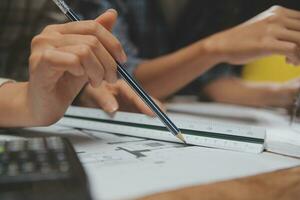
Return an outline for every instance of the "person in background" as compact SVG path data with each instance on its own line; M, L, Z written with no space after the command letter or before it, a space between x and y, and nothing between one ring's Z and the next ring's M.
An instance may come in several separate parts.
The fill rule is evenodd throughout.
M109 83L113 83L117 81L116 70L116 63L114 59L121 63L126 62L126 56L117 39L108 31L113 25L116 20L117 14L115 10L108 10L95 20L75 22L59 25L52 25L47 27L38 35L32 40L31 53L29 61L30 71L30 78L28 82L16 82L0 79L0 127L17 127L42 126L52 124L62 117L67 108L72 102L75 97L86 84L90 84L94 88L99 87L104 79Z
M279 54L285 56L288 62L295 65L299 64L299 40L300 34L299 30L300 12L280 6L269 7L275 4L279 1L256 1L246 2L237 0L219 1L203 0L199 1L179 0L167 0L153 1L139 0L109 1L101 0L88 3L85 1L77 0L77 9L87 18L93 17L96 10L114 7L120 12L121 16L114 32L124 45L129 58L128 63L130 70L149 93L162 100L180 92L188 90L194 94L200 94L211 100L220 102L233 103L251 106L264 106L287 107L291 105L295 96L299 89L298 81L289 82L282 85L248 82L237 77L231 65L242 65L262 57L274 54ZM298 1L283 1L282 5L300 10ZM219 65L216 69L211 69L214 65ZM249 20L253 15L258 15Z
M210 99L225 102L235 102L246 105L265 106L265 94L271 95L265 91L266 85L244 83L232 76L231 70L219 68L200 76L218 63L243 64L256 58L275 53L283 55L296 65L299 60L298 47L293 36L298 35L297 25L288 22L297 20L299 12L281 7L274 7L266 11L249 21L226 31L219 32L234 25L225 23L226 27L219 27L221 23L231 21L222 17L232 13L239 13L229 8L239 7L238 1L230 1L221 3L212 1L197 1L179 0L175 3L165 0L160 1L102 0L70 0L69 3L86 19L93 19L97 13L111 7L118 9L121 15L114 30L118 37L124 45L129 58L128 63L129 69L146 89L154 96L160 99L164 99L179 91L192 82L192 92L199 94L200 92ZM120 107L132 110L143 110L145 106L132 92L123 81L119 80L116 85L104 82L99 88L92 88L90 84L86 85L76 100L77 105L100 107L109 112L114 112ZM15 37L10 41L17 41L19 37L23 41L27 41L40 26L53 21L66 21L65 17L60 14L51 1L42 0L35 3L36 0L27 0L27 6L21 6L20 12L12 12L6 9L4 13L24 13L18 19L16 28L25 26L25 31L17 31L18 35L9 34L12 32L4 29L8 37ZM11 51L3 60L9 63L19 62L25 59L15 59L11 55L25 56L29 51L23 48L22 43L16 42L7 43L10 39L5 39L3 44L9 44ZM26 13L24 8L31 9L33 23L23 19ZM194 20L189 20L184 23L178 23L177 20L190 18L184 16L184 11L188 12ZM14 5L23 4L15 0L10 2L10 7L2 4L3 8L20 8ZM282 98L282 94L275 88L271 100ZM187 8L197 2L204 6L192 6L192 8L204 9L194 13ZM4 14L4 21L15 20L15 15ZM279 38L279 32L272 31L275 27L280 30L283 38ZM215 12L207 9L207 5L215 6ZM293 26L291 32L285 27L287 24ZM13 72L20 71L10 69L5 72ZM170 14L172 10L176 10L175 15ZM16 63L8 66L22 66ZM192 25L198 20L197 27ZM218 27L211 28L207 32L206 27ZM208 87L217 82L215 87ZM235 16L230 15L233 21ZM231 78L221 79L227 76ZM134 99L132 102L127 99ZM196 40L191 42L186 40ZM229 92L224 94L224 90ZM228 86L223 88L219 86Z
M204 87L206 95L210 97L210 99L221 102L242 104L244 105L281 107L290 109L293 105L300 88L299 68L287 62L286 57L282 55L271 55L258 60L255 60L246 65L246 67L235 68L230 75L222 76L214 81L212 81ZM266 1L236 2L236 7L231 9L233 12L221 16L224 20L230 21L232 26L242 22L270 7L273 5L280 4L291 9L300 10L300 3L292 0L279 1L273 0L264 0ZM223 22L218 26L227 28L230 27L227 22ZM222 65L224 68L231 67L231 65L227 66ZM224 9L231 10L227 5ZM231 16L230 20L225 16ZM189 18L185 20L191 20Z

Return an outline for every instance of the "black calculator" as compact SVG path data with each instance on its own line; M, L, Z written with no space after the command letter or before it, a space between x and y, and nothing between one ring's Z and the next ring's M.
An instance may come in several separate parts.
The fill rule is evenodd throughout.
M54 137L45 137L41 138L22 139L7 141L0 141L0 199L3 200L74 200L91 200L87 178L82 166L71 144L66 138Z

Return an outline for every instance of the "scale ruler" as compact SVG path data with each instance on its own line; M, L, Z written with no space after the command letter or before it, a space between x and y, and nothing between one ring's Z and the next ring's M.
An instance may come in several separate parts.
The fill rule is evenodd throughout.
M67 111L64 118L59 121L57 124L65 126L101 131L114 133L131 136L167 141L174 142L181 142L170 133L158 119L149 117L142 114L129 113L121 112L117 112L113 117L98 109L75 107L71 106ZM263 151L266 132L265 129L256 127L235 125L234 124L216 123L207 121L195 120L188 120L182 117L172 117L172 119L181 130L188 144L209 147L252 153L259 153Z

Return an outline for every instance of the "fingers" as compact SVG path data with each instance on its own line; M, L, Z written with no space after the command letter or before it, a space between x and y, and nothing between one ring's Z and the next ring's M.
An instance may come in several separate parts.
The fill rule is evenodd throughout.
M96 104L96 105L108 113L112 113L116 112L119 108L119 105L117 100L112 91L107 88L107 84L105 83L104 83L98 88L97 88L90 90L91 95L90 95L93 100Z
M88 46L97 58L100 63L101 63L105 70L104 79L110 83L113 83L117 81L117 74L116 76L117 65L114 59L113 58L100 42L99 42L97 38L93 36L85 35L68 34L66 35L62 35L54 37L56 38L49 36L43 36L43 38L40 38L41 47L45 44L47 45L52 44L52 47L56 48L60 48L66 46L80 45L84 45Z
M287 56L287 61L295 65L300 63L300 49L299 51L300 43L300 12L279 6L273 6L272 8L265 12L266 31L268 31L262 35L267 35L266 38L272 38L272 40L267 40L276 52L276 53L280 53ZM279 45L276 47L277 43ZM269 45L264 45L265 47Z
M156 115L142 100L138 97L139 98L135 98L134 101L135 105L140 112L152 117L155 117ZM152 98L154 102L158 105L163 112L166 112L165 108L161 102L153 98Z
M287 29L296 31L300 31L300 20L298 20L287 18L288 19L284 19L284 25Z
M96 88L92 88L89 84L85 89L82 95L84 96L84 106L90 106L94 107L96 106L102 109L108 113L113 113L120 109L124 111L135 112L140 112L152 117L156 116L152 111L142 100L139 96L135 94L133 90L122 80L120 80L114 84L107 84L106 82L102 82L101 86ZM158 106L164 111L166 111L162 104L158 101L154 99Z
M122 63L126 61L127 58L119 41L108 31L112 29L117 17L117 13L113 10L110 10L105 13L96 19L98 21L87 21L75 22L64 24L47 26L41 34L33 39L32 44L32 52L42 52L48 49L56 49L73 54L79 58L77 61L83 68L92 86L95 87L99 86L103 79L111 83L115 82L117 79L116 70L117 72L117 64L114 59ZM103 26L98 23L103 23Z
M133 110L136 110L149 116L154 117L155 115L155 114L148 106L124 81L119 81L119 91L118 91L125 101L129 102L133 105L131 106ZM158 101L154 99L153 99L162 110L165 111L165 110L162 104Z
M280 41L275 41L273 42L275 43L271 44L275 46L271 47L273 49L273 53L276 54L285 55L289 64L298 65L300 64L300 49L298 45L294 43L290 42Z
M117 11L113 9L110 9L108 10L103 14L98 17L95 21L99 23L103 26L109 31L111 32L115 23L117 19L118 15Z
M289 30L286 30L282 31L280 34L279 32L278 39L279 39L297 44L299 47L300 45L300 32Z
M65 24L48 26L44 31L44 33L58 32L61 34L69 34L90 35L95 36L103 45L108 51L117 61L122 63L126 62L127 58L125 53L120 42L105 28L94 20L89 21L73 22Z
M159 100L152 97L152 98L154 101L159 107L163 112L167 112L167 110L164 104L160 101Z
M103 94L103 92L101 96L100 94L97 98L97 102L96 100L97 106L98 106L104 110L104 111L108 113L112 113L116 112L119 108L119 105L115 97L111 93L107 93Z
M154 117L157 115L151 110L153 109L150 109L146 103L144 103L140 97L135 94L133 99L131 100L133 100L133 104L134 104L138 111L149 116ZM160 107L163 112L167 111L165 109L165 108L161 102L153 98L152 98L155 103Z
M74 45L72 46L67 46L59 48L58 49L65 52L71 53L75 55L79 58L80 62L84 68L85 72L88 77L90 84L94 87L99 87L104 78L105 70L103 66L99 61L89 46L85 45Z
M32 49L36 51L43 51L43 49L48 48L60 48L66 46L80 45L84 45L89 46L89 47L93 52L96 56L99 62L101 63L105 70L104 79L108 81L109 83L113 83L117 81L117 75L116 71L117 69L115 60L112 57L107 51L101 43L96 37L88 35L84 35L68 34L66 35L60 34L52 36L51 34L46 34L36 37L32 43L34 44Z
M31 55L30 60L31 63L36 63L36 65L32 65L31 68L31 72L34 72L40 66L44 66L40 69L45 71L46 69L47 73L43 73L49 78L50 77L53 79L57 79L59 78L61 73L68 72L73 75L76 76L82 76L84 75L84 71L83 67L80 63L78 57L74 55L67 52L64 52L56 50L48 50L41 53Z
M300 12L295 10L290 9L278 6L278 9L282 9L282 10L288 17L296 19L300 19Z
M286 30L281 32L278 38L280 40L275 42L271 45L277 45L273 48L278 51L275 53L279 53L286 56L289 64L298 65L300 64L300 32L293 31L289 30Z
M138 96L136 96L131 100L134 102L132 102L138 111L151 117L155 117L155 113L141 100Z

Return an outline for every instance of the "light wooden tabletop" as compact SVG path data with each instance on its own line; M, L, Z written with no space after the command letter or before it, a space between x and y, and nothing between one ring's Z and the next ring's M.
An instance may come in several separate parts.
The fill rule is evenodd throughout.
M259 175L245 178L228 181L205 185L200 186L196 186L154 195L150 196L140 199L141 200L221 200L268 200L296 200L300 199L300 167L296 167L298 168L293 168Z

